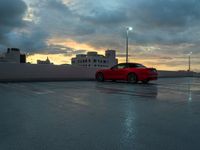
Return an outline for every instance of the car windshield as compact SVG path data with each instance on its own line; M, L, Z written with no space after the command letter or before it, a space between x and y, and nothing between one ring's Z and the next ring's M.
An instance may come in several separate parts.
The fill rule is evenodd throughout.
M146 68L144 65L140 64L129 64L129 67L132 68Z

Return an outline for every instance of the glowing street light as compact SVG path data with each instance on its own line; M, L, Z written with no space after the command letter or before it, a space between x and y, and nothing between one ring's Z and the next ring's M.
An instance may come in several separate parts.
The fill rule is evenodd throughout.
M129 39L128 34L129 36L129 31L132 31L134 29L131 27L127 27L126 30L126 63L128 63L128 49Z
M191 57L192 53L191 51L188 55L188 72L192 71L191 70Z

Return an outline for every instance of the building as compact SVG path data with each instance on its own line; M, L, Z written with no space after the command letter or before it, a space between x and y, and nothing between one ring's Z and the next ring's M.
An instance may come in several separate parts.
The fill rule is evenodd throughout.
M91 67L98 68L108 68L113 66L117 64L118 62L118 60L116 58L116 51L114 50L109 50L105 51L105 57L104 55L100 55L96 52L89 52L86 54L80 54L76 55L76 57L71 59L71 64L74 65L86 67L91 68Z
M25 54L21 54L20 51L20 49L16 48L8 48L6 53L2 54L2 56L0 58L0 62L4 62L17 63L26 63L26 56Z
M20 63L26 63L26 55L24 54L20 54Z
M37 60L37 64L54 64L52 63L51 63L48 57L47 58L45 61L41 60Z

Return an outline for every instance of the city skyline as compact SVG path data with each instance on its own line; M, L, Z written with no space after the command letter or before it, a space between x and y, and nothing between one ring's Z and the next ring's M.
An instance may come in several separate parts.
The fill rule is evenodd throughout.
M200 24L199 20L200 16L200 3L196 0L189 1L187 0L169 0L165 1L157 0L138 0L134 1L128 0L123 1L117 0L100 1L90 0L83 1L77 0L44 0L40 1L36 0L34 2L29 0L1 0L0 5L0 18L1 22L0 31L0 53L8 47L19 47L24 53L29 53L28 62L36 62L36 59L46 59L47 56L56 64L70 63L72 57L80 53L85 53L88 51L96 51L102 55L106 49L113 49L117 50L117 55L120 63L125 61L125 46L126 26L132 26L133 30L129 35L130 42L129 43L130 60L160 69L173 70L186 70L188 67L188 53L193 52L191 59L192 65L191 69L199 71L200 65L200 47L199 43L200 37Z

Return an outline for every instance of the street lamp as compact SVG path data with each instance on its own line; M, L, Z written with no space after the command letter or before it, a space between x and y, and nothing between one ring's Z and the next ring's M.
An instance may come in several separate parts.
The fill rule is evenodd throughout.
M191 70L191 57L192 53L191 51L188 55L188 72L192 71Z
M129 36L129 31L132 31L134 29L131 27L127 27L126 30L126 63L128 63L128 49L129 39L128 34Z

